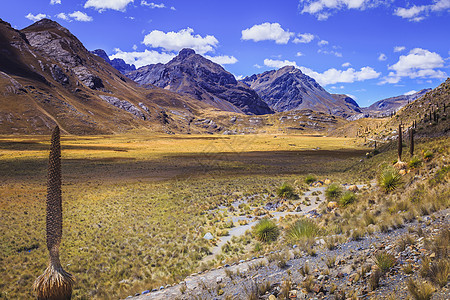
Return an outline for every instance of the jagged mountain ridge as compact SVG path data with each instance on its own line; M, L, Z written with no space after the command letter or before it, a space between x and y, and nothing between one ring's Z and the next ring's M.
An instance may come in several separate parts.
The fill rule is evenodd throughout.
M361 113L359 106L354 100L345 95L334 95L329 93L312 78L304 74L298 69L292 66L286 66L276 70L272 70L246 77L241 81L256 91L267 104L273 109L280 112L294 110L310 109L344 117L348 117L356 113Z
M202 111L207 111L213 108L192 98L184 97L172 92L156 88L146 89L140 87L111 66L103 59L89 52L76 37L58 23L47 19L43 19L20 31L13 29L9 23L0 20L0 133L7 134L15 133L36 134L49 133L55 124L59 125L63 132L78 134L100 134L122 132L136 128L144 128L160 132L195 132L195 128L190 127L191 120Z
M402 95L388 98L380 100L367 107L362 108L362 111L370 116L387 116L391 113L397 111L409 103L423 96L428 92L433 89L429 88L427 89L423 89L413 94L409 95Z
M123 74L136 70L136 67L132 64L127 64L123 59L115 58L111 60L105 51L101 49L97 49L93 51L90 52L102 58L113 67Z
M256 92L241 82L238 82L232 74L228 72L221 66L211 61L196 53L191 49L182 49L178 55L166 64L155 64L142 67L135 71L126 74L129 78L144 86L150 84L185 95L189 95L199 100L223 110L234 112L240 112L259 115L274 113L267 104L260 98Z

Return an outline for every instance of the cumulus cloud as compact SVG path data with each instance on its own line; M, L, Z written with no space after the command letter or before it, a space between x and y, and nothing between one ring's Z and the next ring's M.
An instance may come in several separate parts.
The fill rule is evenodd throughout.
M42 19L47 18L50 16L46 16L48 15L41 13L37 13L39 14L34 15L30 13L29 14L25 16L28 19L34 22L36 22Z
M252 40L256 42L261 41L268 40L272 40L279 44L287 44L291 37L295 35L295 34L283 29L279 23L270 23L266 22L258 25L255 25L250 28L245 29L241 32L243 40Z
M406 95L412 95L418 92L416 90L412 90L403 94Z
M53 5L57 4L61 4L61 0L50 0L50 4Z
M166 7L164 3L157 4L152 2L148 3L147 1L143 0L141 2L142 7L143 6L147 6L151 8L164 8Z
M329 42L325 40L320 40L318 43L319 46L324 46L328 44L329 44Z
M394 47L394 52L400 52L406 49L404 46L398 46Z
M177 32L167 32L167 33L158 30L154 30L145 36L143 43L148 46L155 48L162 48L167 51L178 51L184 48L190 48L194 49L197 53L202 54L214 51L214 49L217 45L218 41L215 37L211 35L207 35L203 37L199 35L194 35L194 30L191 28L182 29Z
M443 11L450 11L450 0L433 0L433 3L428 5L422 5L418 6L414 5L408 8L399 7L395 10L394 15L407 19L414 22L419 22L428 17L431 13Z
M347 67L351 66L351 63L347 62L345 63L344 64L343 62L342 67Z
M446 73L437 69L444 67L444 60L439 54L422 48L414 48L406 55L401 55L397 63L387 68L392 71L384 78L380 84L389 83L398 83L402 77L417 78L438 78L443 79L447 77Z
M296 55L298 57L305 55L301 52L297 52Z
M300 67L300 70L307 75L315 79L320 85L325 86L330 84L343 83L352 83L356 81L364 81L370 79L378 78L382 74L376 71L372 68L367 66L362 68L358 71L352 68L348 68L347 70L338 70L334 68L329 69L321 73L317 72L305 67Z
M150 51L146 49L144 52L135 52L137 51L130 52L126 52L119 49L115 49L116 53L110 56L109 59L119 58L123 59L126 63L130 64L134 64L138 68L147 65L159 63L168 63L171 59L175 57L175 54L167 53L160 53L156 51L152 50Z
M229 56L225 55L217 56L211 57L213 56L206 55L205 57L210 60L218 64L223 65L230 64L234 64L239 61L233 56Z
M378 78L382 73L377 72L372 68L367 66L362 68L358 71L352 68L348 68L347 70L338 70L334 68L329 69L321 73L314 71L311 69L302 66L298 66L295 61L264 59L264 65L274 68L280 68L286 66L293 66L301 70L305 74L315 79L320 85L325 86L330 84L343 83L352 83L356 81L364 81L370 79Z
M383 53L381 53L378 58L379 61L383 61L387 60L387 56Z
M297 34L297 36L293 41L293 43L297 43L295 44L302 43L309 43L316 37L313 34L309 33L306 33L302 34Z
M77 21L85 22L89 22L93 20L93 18L92 17L87 15L87 14L80 11L74 11L74 12L69 14L69 18L70 17Z
M93 8L99 11L103 11L109 9L120 11L125 11L127 5L130 3L134 2L134 0L87 0L85 4L84 3L84 8Z
M300 3L304 5L301 13L307 13L311 14L315 16L320 20L326 20L333 13L340 10L349 9L354 9L363 10L367 8L377 6L380 2L376 0L301 0Z
M66 21L70 21L70 18L64 13L60 13L55 16L58 18Z
M274 68L281 68L285 66L293 66L297 68L299 68L295 61L290 61L286 60L282 61L280 60L264 59L264 65Z

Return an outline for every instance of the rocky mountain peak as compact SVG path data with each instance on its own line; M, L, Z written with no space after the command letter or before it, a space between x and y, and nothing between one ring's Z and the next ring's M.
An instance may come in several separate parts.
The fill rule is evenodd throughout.
M180 51L178 55L178 58L183 59L184 59L192 55L194 55L197 53L192 49L188 48L184 48L181 50Z
M257 92L260 96L273 110L281 112L293 110L310 109L344 117L347 117L355 113L361 112L356 102L352 99L346 96L336 97L329 93L312 78L303 73L298 69L293 66L286 66L276 70L267 71L261 74L256 74L245 78L241 81L246 84Z
M178 55L166 64L160 64L145 66L133 72L127 73L128 77L142 85L150 84L182 94L185 94L223 110L251 114L267 114L273 112L262 99L258 96L256 92L240 82L236 81L235 77L221 66L198 54L196 54L194 50L185 48L181 50Z

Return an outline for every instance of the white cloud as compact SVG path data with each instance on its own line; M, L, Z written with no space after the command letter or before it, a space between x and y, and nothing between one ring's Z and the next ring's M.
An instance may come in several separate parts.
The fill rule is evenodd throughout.
M302 43L309 43L316 37L313 34L309 33L306 33L302 34L297 34L297 36L293 41L293 43L297 43L295 44Z
M297 52L296 55L298 57L305 55L301 52Z
M345 63L344 64L343 62L342 67L347 67L351 66L351 63L347 62Z
M255 64L254 67L260 69L262 68L262 66L258 64Z
M318 43L319 47L320 46L328 45L330 43L328 41L324 40L320 40Z
M80 11L74 11L74 12L69 14L69 16L77 21L85 22L89 22L93 20L93 18L92 17L87 15L87 14Z
M388 83L398 83L402 77L417 78L438 78L443 79L447 77L446 73L437 69L444 67L444 60L439 54L422 48L414 48L406 55L401 55L397 63L387 68L392 71L381 82L381 84Z
M326 54L335 55L337 57L342 57L342 53L335 51L331 50L331 51L324 50L322 49L318 49L318 51L317 52L322 54Z
M115 49L116 53L110 57L110 59L119 58L123 59L127 64L134 64L138 68L146 65L160 63L168 63L171 59L175 57L175 54L167 53L160 53L156 51L152 50L150 51L146 49L144 52L124 52L119 49Z
M164 3L157 4L152 2L148 3L147 1L143 0L141 2L142 7L143 6L147 6L151 8L164 8L166 7Z
M136 51L137 49L138 48L136 44L135 43L132 47L132 49Z
M234 75L236 80L239 80L237 81L244 79L244 76L242 75L236 75L238 76Z
M383 53L381 53L378 58L379 61L383 61L387 60L387 56Z
M30 13L29 14L25 16L28 19L32 21L36 22L42 19L47 18L50 16L46 16L48 15L41 13L37 13L39 14L34 15Z
M418 92L416 90L412 90L403 94L406 95L412 95Z
M53 5L57 4L61 4L61 0L50 0L50 4Z
M177 32L167 32L167 33L158 30L154 30L145 36L143 43L148 46L155 48L159 48L160 47L167 51L178 51L184 48L190 48L194 49L197 53L202 54L209 52L213 52L219 41L212 35L207 35L203 37L199 35L193 35L194 30L191 28L181 29L181 30Z
M109 9L120 11L125 11L127 5L130 3L134 2L134 0L87 0L85 4L84 3L84 8L89 8L91 7L97 10L102 11Z
M304 67L300 67L300 70L307 75L315 79L320 85L325 86L330 84L341 83L352 83L356 81L364 81L370 79L378 78L382 74L376 71L372 68L367 66L362 68L358 71L352 68L348 68L347 70L338 70L334 68L329 69L322 73L316 72L308 68Z
M212 57L213 56L206 55L205 57L210 60L218 64L223 65L230 64L234 64L239 61L233 56L230 56L224 55Z
M282 61L280 60L264 59L264 65L274 68L281 68L285 66L293 66L297 68L299 68L296 62L286 60Z
M170 9L174 11L177 9L173 6L171 6Z
M268 40L272 40L279 44L287 44L290 38L295 35L295 34L283 29L279 23L270 23L266 22L259 25L255 25L249 28L242 30L242 40L252 40L256 42L261 41Z
M401 17L410 21L419 22L429 16L431 12L450 11L450 0L433 0L433 4L416 6L416 4L408 8L404 8L400 7L395 10L394 15Z
M362 68L358 71L352 68L349 68L346 70L329 69L322 73L316 72L311 69L301 66L300 67L293 61L284 60L284 61L279 60L265 59L264 61L264 65L274 68L281 68L285 66L293 66L301 70L305 74L315 79L320 85L325 86L330 84L341 83L351 83L357 81L362 81L370 79L378 78L382 73L377 72L372 68L367 66Z
M301 3L304 3L301 13L308 13L316 16L320 20L326 20L334 12L339 10L350 9L356 9L363 10L367 8L377 6L380 2L377 0L301 0Z
M404 46L398 46L394 47L394 52L400 52L406 49Z
M55 16L58 18L66 21L70 21L70 18L64 13L60 13Z

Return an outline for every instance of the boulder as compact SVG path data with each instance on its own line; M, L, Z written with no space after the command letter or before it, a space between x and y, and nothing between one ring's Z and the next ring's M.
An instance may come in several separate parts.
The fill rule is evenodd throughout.
M327 209L331 211L332 210L337 208L338 207L337 202L333 201L330 201L327 205Z
M350 185L348 188L349 191L353 192L357 192L359 190L357 186L355 185Z

